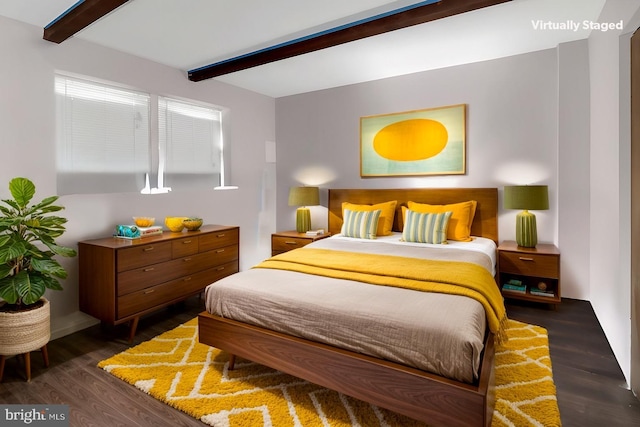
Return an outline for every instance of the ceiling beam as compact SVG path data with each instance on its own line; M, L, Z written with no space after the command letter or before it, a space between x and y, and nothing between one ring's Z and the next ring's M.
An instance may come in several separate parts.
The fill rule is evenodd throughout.
M506 2L512 0L427 0L414 5L367 19L309 36L240 56L188 71L188 78L192 81L199 81L239 71L346 43L400 29Z
M43 39L56 43L60 43L117 8L129 0L80 0L44 28Z

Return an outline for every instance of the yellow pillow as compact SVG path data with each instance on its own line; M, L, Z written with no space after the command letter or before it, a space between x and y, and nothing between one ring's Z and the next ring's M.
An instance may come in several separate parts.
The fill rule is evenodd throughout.
M380 236L391 235L394 221L395 212L397 201L390 201L373 205L360 205L347 202L342 202L343 219L344 217L344 210L347 209L354 211L369 211L382 210L378 224L377 235Z
M446 205L434 205L424 204L408 201L408 209L421 213L439 213L451 211L452 214L448 224L447 235L447 240L466 241L471 241L471 229L477 205L476 200ZM403 215L405 214L403 208Z

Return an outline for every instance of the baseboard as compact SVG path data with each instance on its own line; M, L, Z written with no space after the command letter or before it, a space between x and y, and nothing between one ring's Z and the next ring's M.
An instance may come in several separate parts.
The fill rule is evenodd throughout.
M60 318L51 318L51 340L63 337L95 325L100 321L79 311Z

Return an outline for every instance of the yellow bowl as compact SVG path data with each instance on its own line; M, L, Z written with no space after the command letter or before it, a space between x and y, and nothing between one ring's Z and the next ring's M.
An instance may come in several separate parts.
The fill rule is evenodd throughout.
M200 218L188 218L183 221L183 224L187 230L191 231L195 231L199 229L202 225L204 221Z
M151 217L133 217L136 226L141 227L152 227L155 221L155 218Z
M179 232L183 230L184 226L183 221L188 218L186 217L166 217L165 220L165 224L170 231L175 232Z

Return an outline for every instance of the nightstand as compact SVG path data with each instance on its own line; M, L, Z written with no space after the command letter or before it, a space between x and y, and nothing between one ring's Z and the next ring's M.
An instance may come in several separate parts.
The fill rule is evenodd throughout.
M504 297L545 303L556 304L561 303L560 262L560 253L557 247L551 244L539 244L534 248L527 248L518 246L515 241L503 241L498 248L498 283L501 288Z
M329 237L329 233L313 236L308 235L305 233L299 233L296 231L283 231L283 232L272 233L272 256L294 249L302 247L314 241Z

